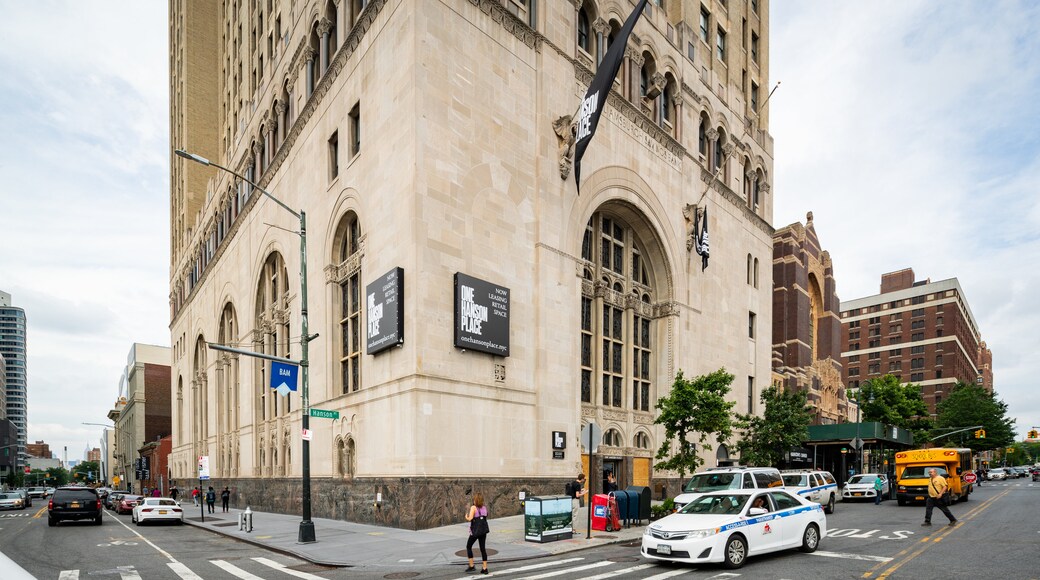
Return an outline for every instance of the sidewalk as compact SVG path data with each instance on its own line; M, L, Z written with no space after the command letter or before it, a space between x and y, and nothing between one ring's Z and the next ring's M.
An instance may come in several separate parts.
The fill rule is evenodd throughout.
M185 503L185 523L272 550L292 555L316 564L331 566L417 568L433 566L463 565L467 562L465 548L468 532L468 522L420 531L414 531L319 518L313 518L317 542L306 544L296 543L301 516L253 511L253 529L251 533L239 530L238 517L243 510L234 509L226 513L207 514L203 523L197 510L189 503ZM536 558L610 544L637 541L641 538L646 522L609 533L593 530L591 539L585 539L586 507L579 511L579 527L583 532L580 537L543 543L525 541L523 533L524 516L516 515L488 520L491 530L487 543L490 563ZM479 549L475 544L474 550L478 563L480 556Z

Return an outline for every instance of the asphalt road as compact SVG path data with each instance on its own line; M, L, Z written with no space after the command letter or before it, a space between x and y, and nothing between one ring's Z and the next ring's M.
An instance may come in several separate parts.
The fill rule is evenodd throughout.
M839 503L835 513L827 517L829 532L814 555L791 551L752 558L743 568L731 571L718 566L682 566L648 562L640 557L638 544L609 546L530 561L492 564L490 577L601 580L607 578L654 579L676 578L865 579L905 578L916 580L993 577L1021 579L1040 578L1040 559L1036 555L1040 537L1040 484L1021 479L979 487L969 500L950 507L960 524L950 528L940 511L933 514L933 527L921 527L924 506L898 506L891 499L876 507L871 503ZM442 579L485 576L466 574L462 566L448 565L426 570L365 570L324 568L187 526L132 526L128 517L106 513L104 526L70 523L51 528L46 525L46 510L31 510L0 513L0 551L40 579L118 578L122 579L301 578L309 579L354 578Z

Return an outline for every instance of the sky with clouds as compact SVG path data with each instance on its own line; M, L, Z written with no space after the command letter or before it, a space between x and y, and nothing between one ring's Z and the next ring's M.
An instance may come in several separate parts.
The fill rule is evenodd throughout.
M783 83L770 102L770 129L775 140L774 225L781 227L814 213L816 231L835 264L839 295L846 300L878 293L881 273L912 266L921 279L958 278L994 357L996 389L1020 429L1040 424L1040 399L1029 385L1040 368L1040 269L1035 265L1040 255L1040 115L1040 4L1028 2L909 1L853 2L776 0L771 4L770 77ZM67 446L70 459L80 459L86 446L97 446L102 429L81 422L106 422L132 342L169 345L168 318L168 58L166 2L108 2L104 4L46 1L5 3L0 29L0 205L0 290L12 293L14 305L26 308L29 325L29 441L46 440L57 453Z

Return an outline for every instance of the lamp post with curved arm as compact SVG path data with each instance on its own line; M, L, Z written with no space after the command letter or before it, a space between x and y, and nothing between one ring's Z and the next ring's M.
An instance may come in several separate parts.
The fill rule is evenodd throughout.
M309 334L308 323L306 230L306 214L302 209L297 212L278 199L272 194L241 174L198 155L177 148L174 153L180 157L207 166L211 166L226 172L240 179L266 196L299 220L299 230L294 232L300 239L301 320L301 359L297 362L277 358L280 362L297 363L301 369L302 425L303 431L308 431L310 410L309 393L309 342L318 336ZM298 543L310 543L316 541L314 524L311 517L310 455L308 438L302 438L302 520L299 527ZM271 356L236 349L232 352L272 360ZM217 350L229 350L226 346ZM212 348L219 345L210 345Z

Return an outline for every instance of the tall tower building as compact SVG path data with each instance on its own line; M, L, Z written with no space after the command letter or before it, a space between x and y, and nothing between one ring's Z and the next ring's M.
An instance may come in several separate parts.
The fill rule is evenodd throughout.
M310 419L314 514L425 529L460 518L444 499L480 489L506 510L515 509L517 480L531 493L557 493L582 470L598 485L610 470L622 485L648 485L663 493L678 493L678 474L651 468L665 431L654 423L656 401L668 394L678 370L690 377L724 368L736 376L730 396L744 413L770 381L773 140L768 131L769 2L649 2L625 47L623 63L583 162L578 196L571 163L573 116L605 52L636 5L636 1L513 0L183 1L170 3L172 144L239 172L306 217L308 300L310 405L340 416ZM302 393L273 390L269 362L207 348L214 342L296 360L301 357L302 299L300 219L248 185L221 171L174 157L171 170L171 308L173 437L170 467L175 479L196 477L199 456L209 456L211 473L264 503L253 507L297 513L302 472ZM706 214L712 244L707 268L693 249L694 223ZM591 465L577 434L592 422L602 429L602 444ZM708 466L732 459L723 444L704 454Z
M27 394L26 317L23 309L12 305L11 294L0 291L0 355L5 360L6 398L6 409L7 417L14 425L17 431L18 467L24 465L27 430Z
M858 388L864 381L888 374L894 375L902 381L920 385L923 397L931 413L935 414L937 405L957 382L976 383L993 393L992 354L980 337L980 332L962 288L956 278L933 282L929 279L918 281L910 268L883 274L879 294L841 303L842 337L842 354L845 359L844 378L849 389Z

